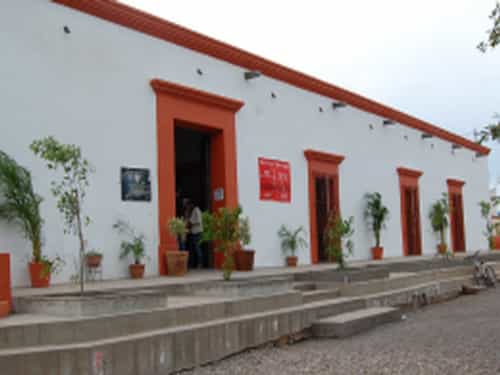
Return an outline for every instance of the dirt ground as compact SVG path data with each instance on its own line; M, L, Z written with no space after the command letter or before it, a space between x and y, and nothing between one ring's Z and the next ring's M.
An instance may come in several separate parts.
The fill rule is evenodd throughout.
M194 375L284 375L313 374L318 375L329 374L392 374L453 375L500 374L500 287L472 296L463 296L457 299L406 314L406 320L378 327L370 331L350 338L339 340L309 340L283 348L269 347L253 350L195 370L183 373Z

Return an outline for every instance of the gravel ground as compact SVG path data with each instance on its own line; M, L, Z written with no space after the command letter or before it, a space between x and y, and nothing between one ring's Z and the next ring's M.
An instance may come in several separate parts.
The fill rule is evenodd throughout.
M389 324L350 338L339 340L308 340L285 348L267 347L240 354L214 364L183 373L195 375L245 375L256 374L260 375L331 374L388 374L421 375L448 374L453 375L500 374L500 288L472 296L464 296L442 304L429 306L415 312L408 313L405 321Z

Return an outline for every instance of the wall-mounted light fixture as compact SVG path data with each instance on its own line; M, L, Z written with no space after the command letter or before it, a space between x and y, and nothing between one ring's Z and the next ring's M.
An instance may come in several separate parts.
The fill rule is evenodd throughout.
M462 146L457 144L453 144L452 147L453 150L461 149L462 147Z
M70 34L71 32L70 28L66 25L63 27L63 29L66 34Z
M323 110L323 107L319 106L318 108L319 112L321 112L322 114Z
M272 92L271 93L271 96L274 100L277 96L276 93Z
M423 133L421 136L422 139L428 139L433 138L433 135L428 133Z
M254 71L248 71L244 72L244 76L245 80L249 80L257 78L261 76L262 75L260 71L252 70Z
M332 107L334 110L343 108L347 107L347 104L342 102L333 102L332 105Z
M389 126L396 125L396 122L392 120L388 119L384 119L383 122L383 126Z
M203 71L199 68L197 68L196 73L201 76L202 74L203 76Z

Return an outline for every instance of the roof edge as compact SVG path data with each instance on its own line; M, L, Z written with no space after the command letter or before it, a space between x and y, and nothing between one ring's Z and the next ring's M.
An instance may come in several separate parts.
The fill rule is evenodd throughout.
M343 102L357 108L397 122L404 125L464 147L481 154L486 155L490 154L490 149L449 131L370 99L347 90L246 51L163 19L114 0L53 0L51 1L120 25L210 56L248 69L258 70L267 76L305 90L313 92Z

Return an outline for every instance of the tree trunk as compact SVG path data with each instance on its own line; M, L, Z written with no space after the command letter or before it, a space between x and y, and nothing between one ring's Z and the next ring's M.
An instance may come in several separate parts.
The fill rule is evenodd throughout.
M85 265L84 260L85 262L85 245L83 235L83 231L81 219L80 202L78 195L76 198L76 211L77 228L78 236L80 244L80 253L79 251L80 259L80 287L80 295L84 295L84 276L85 268L84 270Z

